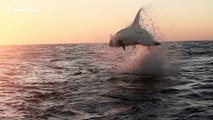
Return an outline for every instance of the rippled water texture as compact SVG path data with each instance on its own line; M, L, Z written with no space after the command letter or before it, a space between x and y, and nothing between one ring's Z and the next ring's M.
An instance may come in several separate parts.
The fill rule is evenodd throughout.
M165 42L160 48L151 48L151 50L137 46L137 48L127 47L126 52L119 48L109 48L107 44L78 44L56 45L8 46L0 46L0 119L5 120L18 119L16 120L36 119L72 119L109 120L180 120L213 120L213 42Z

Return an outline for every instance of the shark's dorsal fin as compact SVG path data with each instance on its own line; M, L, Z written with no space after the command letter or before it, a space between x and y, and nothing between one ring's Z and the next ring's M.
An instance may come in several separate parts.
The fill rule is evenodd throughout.
M132 26L139 27L140 27L140 13L142 9L143 8L139 9L139 11L138 11L134 20Z

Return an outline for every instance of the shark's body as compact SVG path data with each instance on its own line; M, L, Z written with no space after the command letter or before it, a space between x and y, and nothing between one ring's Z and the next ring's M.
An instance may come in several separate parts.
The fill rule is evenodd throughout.
M160 43L154 40L153 36L146 30L142 28L141 27L139 22L140 20L140 15L141 9L140 9L137 14L132 25L119 31L113 36L112 37L109 44L110 47L123 47L124 51L125 50L125 46L135 45L139 44L145 46L155 46L160 45Z

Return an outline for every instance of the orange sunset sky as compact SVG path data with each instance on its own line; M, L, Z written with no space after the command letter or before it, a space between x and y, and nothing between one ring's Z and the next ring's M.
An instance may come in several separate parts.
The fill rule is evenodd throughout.
M143 7L147 8L146 12L151 15L152 21L159 29L163 35L163 39L168 40L213 40L213 0L0 0L0 45L9 44L46 44L69 43L80 43L103 42L108 42L110 34L113 34L119 30L131 24L139 8Z

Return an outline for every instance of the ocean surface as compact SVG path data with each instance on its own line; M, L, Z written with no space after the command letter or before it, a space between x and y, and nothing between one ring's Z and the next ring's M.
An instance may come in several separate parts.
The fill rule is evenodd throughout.
M140 46L132 47L127 47L126 52L120 48L111 48L106 44L75 44L53 45L28 45L6 46L0 46L0 119L3 120L99 120L213 120L213 41L198 42L163 42L161 46L148 48Z

